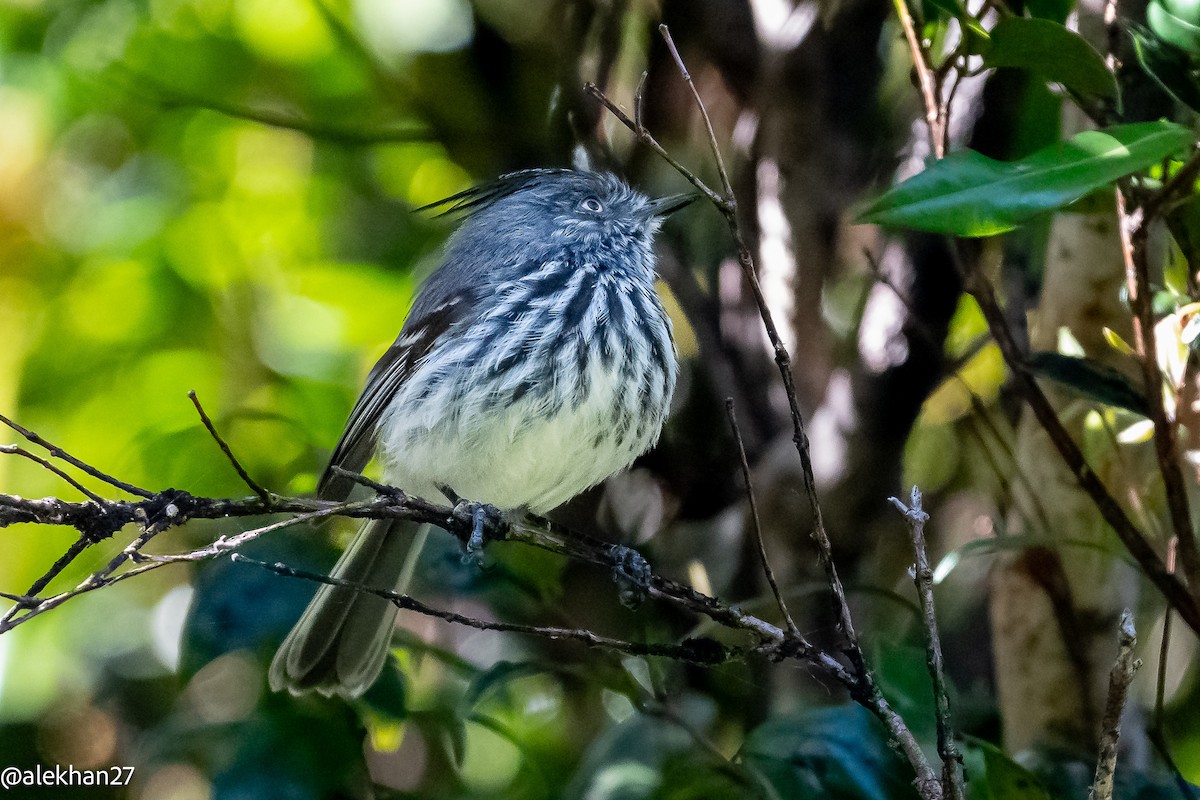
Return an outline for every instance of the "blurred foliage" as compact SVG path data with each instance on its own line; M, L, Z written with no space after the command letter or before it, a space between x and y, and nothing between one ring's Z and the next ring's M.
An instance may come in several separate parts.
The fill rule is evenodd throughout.
M394 335L449 226L411 210L511 168L567 162L562 131L545 121L562 67L552 0L12 0L0 3L0 411L103 470L137 485L218 496L248 493L199 424L186 394L194 389L252 477L280 494L310 492L370 365ZM635 659L409 618L385 679L356 703L271 695L263 666L313 590L310 585L226 561L159 572L83 597L0 638L0 765L136 766L133 786L88 796L174 800L351 797L659 799L773 797L904 798L914 795L881 727L857 707L829 705L827 691L805 673L778 675L753 662L707 668ZM474 616L561 622L661 639L685 635L691 624L660 608L630 612L616 603L607 576L583 572L543 553L493 546L486 572L462 565L455 543L443 539L428 551L416 591ZM933 492L999 484L968 429L979 423L973 400L996 403L1006 374L973 300L963 299L948 336L947 356L962 368L929 399L906 451L905 479ZM876 590L880 612L868 636L883 688L927 744L933 740L930 692L910 602ZM3 530L0 590L27 586L71 544L69 532L22 527ZM966 749L974 798L1026 797L1036 778L983 741ZM337 525L263 538L248 553L315 571L332 563ZM613 96L631 97L655 22L653 3L634 3L627 10ZM987 552L1022 544L988 537L951 552L942 562L944 614L952 624L972 601L954 596ZM79 499L78 493L32 463L2 458L0 492ZM863 277L830 278L827 315L844 351L855 336ZM1200 775L1200 728L1183 709L1197 688L1185 684L1168 722L1185 775ZM954 691L964 729L995 735L995 710L985 685ZM713 264L727 247L715 225L692 224L681 246L696 264ZM155 544L181 551L238 529L235 523L195 522ZM88 549L53 585L69 588L122 546L115 540ZM958 3L930 2L928 24L963 11ZM694 353L691 329L679 319L680 350ZM67 796L35 788L10 790L11 797ZM1049 767L1041 785L1076 787ZM1058 112L1045 93L1036 124ZM1046 1L1043 16L1065 17L1061 3ZM888 79L903 93L907 66ZM719 438L708 421L701 447ZM731 565L709 558L713 575ZM1047 144L1030 134L1029 153Z

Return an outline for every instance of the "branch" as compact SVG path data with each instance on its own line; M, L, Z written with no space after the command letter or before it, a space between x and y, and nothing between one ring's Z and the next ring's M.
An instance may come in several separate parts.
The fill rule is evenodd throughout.
M265 504L269 504L271 499L269 493L251 478L235 456L230 448L217 431L214 425L202 406L196 392L192 389L188 394L204 426L230 462L235 471L243 481Z
M904 32L912 58L925 108L925 117L928 128L932 152L937 160L945 155L947 116L939 100L939 84L930 65L929 53L920 40L906 0L892 0Z
M565 640L577 642L591 648L596 648L634 655L663 657L681 661L713 665L744 657L755 652L754 648L728 647L710 638L685 639L681 644L662 644L633 642L600 635L588 630L551 626L539 626L483 620L429 606L405 594L392 590L366 586L327 575L294 568L278 562L269 563L234 552L230 557L232 561L253 565L284 577L297 578L328 585L348 588L388 600L398 608L480 630L518 633L559 641Z
M1186 487L1180 463L1176 420L1169 418L1164 404L1163 375L1159 368L1147 249L1148 227L1153 218L1147 211L1150 203L1133 213L1128 210L1128 198L1132 191L1127 180L1119 182L1115 194L1122 253L1125 265L1127 294L1133 315L1133 333L1147 401L1154 428L1153 440L1173 530L1177 539L1182 571L1194 595L1200 587L1200 554L1192 526ZM1190 173L1196 168L1190 167L1182 171Z
M1089 793L1089 800L1112 800L1122 713L1125 706L1128 688L1142 662L1135 657L1136 635L1131 612L1127 608L1122 614L1119 629L1118 654L1111 671L1107 702L1102 726L1100 751L1093 784Z
M757 549L762 567L772 593L790 634L799 637L799 631L786 605L767 555L763 538L759 513L751 478L751 474L743 441L736 417L732 398L726 398L726 409L740 459L740 463L745 484L747 497L752 517L753 528Z
M54 445L37 434L28 430L0 413L0 422L18 433L32 443L47 450L51 457L63 460L85 473L129 494L146 498L153 496L150 491L119 480L85 463L64 450Z
M922 495L915 485L911 490L909 507L893 496L890 500L908 521L915 555L915 563L912 572L923 614L928 666L935 698L938 753L943 761L942 786L944 794L954 800L963 800L965 795L960 769L961 757L954 745L948 695L943 666L943 657L936 618L933 594L933 573L929 563L924 534L924 527L930 516L922 509Z
M896 746L908 761L916 776L914 782L922 797L940 800L942 793L937 777L911 731L882 695L867 664L853 623L842 582L832 558L832 546L826 531L816 490L808 437L796 394L791 367L791 357L779 334L759 283L753 258L737 218L737 201L706 109L666 25L660 25L659 29L684 80L689 86L705 124L710 148L718 168L722 192L716 192L669 154L641 124L641 114L635 122L592 83L584 87L642 142L673 167L714 205L724 218L736 248L739 265L749 286L773 352L783 385L791 416L794 442L801 462L804 484L812 515L812 537L834 601L839 629L846 640L844 650L853 667L853 675L838 678L849 691L852 698L877 717L887 728ZM806 643L801 639L790 645L804 647ZM825 656L844 673L844 668L833 659Z
M1185 622L1196 632L1200 634L1200 605L1178 578L1169 571L1147 537L1133 522L1087 462L1080 448L1063 425L1049 400L1028 369L1024 355L997 300L991 283L976 265L967 266L955 247L954 252L969 292L976 300L1006 363L1012 374L1014 386L1025 399L1034 415L1082 489L1088 494L1104 520L1113 530L1146 575Z

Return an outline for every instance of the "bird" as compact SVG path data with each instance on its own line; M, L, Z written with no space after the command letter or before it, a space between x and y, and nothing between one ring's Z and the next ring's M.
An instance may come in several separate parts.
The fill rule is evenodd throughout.
M657 442L669 411L679 369L671 322L656 289L655 237L664 217L696 199L692 193L651 199L611 172L558 168L515 171L425 207L460 216L462 221L446 242L440 264L423 283L395 341L373 367L317 487L318 498L343 502L355 484L342 470L357 474L375 457L384 482L414 497L464 499L509 513L546 513L628 466ZM384 667L398 608L387 599L343 585L324 584L280 646L267 673L272 690L358 697L374 683ZM330 574L353 585L405 592L428 527L397 520L366 520Z

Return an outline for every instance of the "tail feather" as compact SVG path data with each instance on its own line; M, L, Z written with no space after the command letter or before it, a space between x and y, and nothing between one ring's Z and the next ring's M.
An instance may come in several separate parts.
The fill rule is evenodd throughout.
M384 664L398 608L387 599L345 586L322 585L275 655L269 671L269 684L274 691L285 689L294 694L315 690L325 695L338 694L349 698L361 695L377 678ZM406 590L427 531L427 525L415 530L409 522L392 520L367 520L330 573L333 577L370 588Z

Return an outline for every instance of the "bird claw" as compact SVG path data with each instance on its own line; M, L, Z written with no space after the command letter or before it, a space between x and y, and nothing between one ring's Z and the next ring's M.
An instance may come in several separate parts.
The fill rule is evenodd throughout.
M615 561L611 575L618 588L618 598L622 605L631 609L637 608L646 598L652 576L650 565L636 550L620 545L613 545L608 552Z
M471 533L465 545L465 551L461 559L464 564L482 565L482 552L488 540L486 534L489 529L494 529L504 523L504 513L494 506L460 499L456 503L452 512L455 519L462 521L471 521Z

